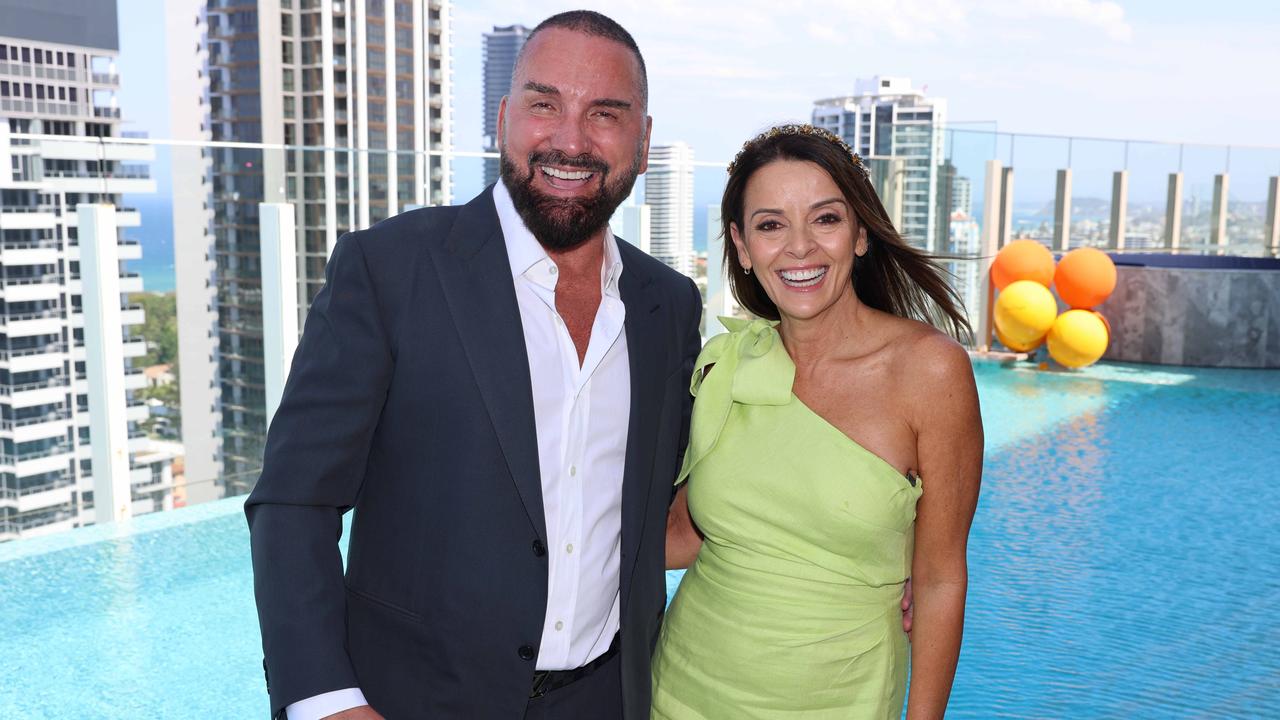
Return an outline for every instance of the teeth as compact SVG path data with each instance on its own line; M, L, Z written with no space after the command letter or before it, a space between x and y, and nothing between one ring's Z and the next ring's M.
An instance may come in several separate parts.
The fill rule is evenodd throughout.
M594 173L586 171L566 171L547 166L541 166L541 170L548 175L559 179L570 180L584 180L591 177Z
M788 284L801 287L816 285L825 275L827 271L826 267L779 271L780 277Z

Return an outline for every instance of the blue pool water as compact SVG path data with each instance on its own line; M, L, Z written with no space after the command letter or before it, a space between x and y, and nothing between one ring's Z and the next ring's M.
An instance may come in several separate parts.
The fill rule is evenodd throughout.
M971 588L964 646L949 718L1059 718L1280 717L1280 536L1274 523L1280 496L1280 372L1162 371L1110 365L1079 373L1049 373L977 364L988 451L981 499L971 541ZM193 508L140 518L127 527L100 527L0 546L0 615L5 633L0 662L0 716L7 718L260 718L266 713L246 530L238 498Z

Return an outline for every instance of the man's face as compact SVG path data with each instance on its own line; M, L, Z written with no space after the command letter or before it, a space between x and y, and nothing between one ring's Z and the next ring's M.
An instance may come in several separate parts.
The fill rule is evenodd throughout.
M600 231L631 190L637 176L646 170L650 126L641 92L639 63L628 48L614 41L554 27L540 32L527 44L523 61L517 66L510 95L501 102L498 124L501 149L501 176L525 224L548 250L567 250L578 246Z

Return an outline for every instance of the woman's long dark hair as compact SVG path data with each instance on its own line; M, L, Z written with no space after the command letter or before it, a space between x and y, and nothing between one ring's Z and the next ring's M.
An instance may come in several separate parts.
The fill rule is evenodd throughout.
M755 277L745 273L731 240L731 224L736 224L745 237L744 196L749 179L761 168L777 159L813 162L829 174L852 209L859 223L867 230L868 251L855 259L852 282L857 298L867 306L899 316L924 321L963 341L973 334L959 295L946 279L949 274L929 255L911 246L898 234L862 166L838 138L826 131L806 126L781 126L748 142L731 166L721 205L724 258L733 294L740 304L755 315L772 320L779 320L778 309Z

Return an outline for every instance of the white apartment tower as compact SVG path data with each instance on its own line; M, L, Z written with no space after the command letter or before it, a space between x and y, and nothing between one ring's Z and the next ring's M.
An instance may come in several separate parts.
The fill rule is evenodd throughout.
M913 89L909 78L878 76L856 81L854 95L816 101L812 114L812 123L836 133L866 160L902 160L902 209L898 231L915 245L939 252L937 207L938 189L938 165L942 162L946 100L926 97L924 91ZM892 168L892 163L874 166Z
M143 291L141 277L125 270L123 261L140 259L141 247L117 234L106 257L117 258L99 275L86 267L82 278L78 204L114 204L114 225L120 228L136 227L142 222L137 211L122 207L122 194L155 192L146 163L154 159L153 149L142 145L104 142L97 139L120 137L120 111L116 104L118 39L115 3L109 0L49 2L0 0L0 541L53 532L95 521L89 396L102 390L93 381L124 391L118 433L129 449L127 498L119 499L136 514L171 506L173 483L167 468L175 453L153 452L139 424L148 418L148 407L133 394L147 382L132 360L146 353L145 342L133 332L144 322L143 311L126 303L125 293ZM88 377L86 331L85 298L91 284L108 288L118 285L120 307L107 315L118 320L123 341L105 361L106 382Z
M666 145L657 145L650 148L648 169L645 175L645 204L651 207L650 242L649 254L689 277L694 277L693 229L694 223L694 183L693 150L687 143L678 142Z
M204 364L204 372L214 377L213 419L205 418L197 436L183 439L214 449L223 494L238 494L250 489L260 467L267 422L263 357L261 261L257 204L286 202L295 204L298 300L302 313L323 285L325 263L340 235L366 227L414 206L448 204L451 200L451 131L450 7L444 0L178 0L168 9L178 19L170 27L195 26L203 30L195 53L186 45L185 67L173 69L174 137L267 144L268 149L217 147L205 151L206 165L186 164L204 175L211 213L192 203L175 209L175 227L182 226L174 245L201 246L214 265L177 257L180 338ZM198 407L208 393L183 379L183 406L191 396ZM208 302L182 300L181 288L205 294ZM218 342L206 353L209 328ZM212 308L212 317L203 316L202 306Z

